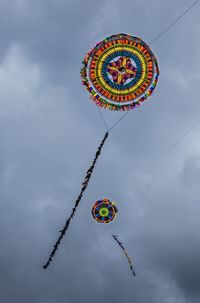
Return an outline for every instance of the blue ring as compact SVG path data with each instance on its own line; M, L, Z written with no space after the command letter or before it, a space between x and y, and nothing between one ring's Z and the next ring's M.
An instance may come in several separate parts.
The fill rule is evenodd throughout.
M141 77L142 73L142 66L140 61L138 57L130 52L128 51L116 51L107 57L103 64L102 69L102 77L103 77L105 82L114 89L123 90L129 89L136 84ZM121 85L112 82L108 76L107 67L110 62L110 61L119 56L124 56L122 57L130 58L135 62L137 71L136 76L133 78L134 79L127 84Z

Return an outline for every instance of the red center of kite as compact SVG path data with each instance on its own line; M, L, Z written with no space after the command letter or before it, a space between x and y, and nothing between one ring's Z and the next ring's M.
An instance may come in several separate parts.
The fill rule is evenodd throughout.
M110 75L112 76L113 82L118 84L123 85L130 79L135 77L136 75L136 67L132 65L131 59L126 57L120 57L119 59L113 62L109 63L107 70Z

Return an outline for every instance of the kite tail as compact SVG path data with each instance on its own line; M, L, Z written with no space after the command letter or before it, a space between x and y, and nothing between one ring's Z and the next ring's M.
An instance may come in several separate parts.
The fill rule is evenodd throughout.
M116 241L123 251L129 263L130 268L134 276L135 276L135 274L132 263L128 255L128 254L125 249L123 245L123 243L121 243L118 239L116 235L112 235L115 241Z
M54 256L62 239L66 232L69 226L71 220L74 216L78 206L82 198L82 196L87 187L93 171L98 158L100 156L102 148L108 136L108 132L106 132L104 137L98 148L91 166L90 167L87 171L84 181L83 180L81 191L76 201L75 200L75 205L69 217L66 221L64 226L62 230L60 230L60 235L57 240L54 246L52 251L49 256L48 260L44 266L42 267L45 269L49 266L52 261L52 259Z

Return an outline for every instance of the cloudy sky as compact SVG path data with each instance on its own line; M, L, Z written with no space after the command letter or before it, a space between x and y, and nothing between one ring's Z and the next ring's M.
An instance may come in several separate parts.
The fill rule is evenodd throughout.
M200 186L200 121L198 125L200 106L199 102L200 60L200 2L170 30L150 46L158 59L161 74L155 93L141 108L130 112L110 134L78 211L51 266L45 272L41 267L46 260L80 190L81 182L105 131L104 126L95 105L90 100L87 92L81 84L79 72L82 59L87 51L106 36L122 32L141 37L148 44L191 4L193 0L139 0L135 1L127 0L0 0L0 220L0 299L2 303L77 303L81 302L152 303L200 303ZM119 211L117 219L106 226L96 223L91 216L91 206L95 200L106 197L116 200ZM111 237L111 233L117 234L127 248L135 266L136 278L132 277L127 261ZM121 113L103 112L107 123L111 126Z

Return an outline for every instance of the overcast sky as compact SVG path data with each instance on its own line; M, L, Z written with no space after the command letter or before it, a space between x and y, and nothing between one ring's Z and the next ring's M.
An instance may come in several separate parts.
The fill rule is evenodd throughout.
M115 33L126 33L140 37L148 43L163 30L191 4L194 0L133 0L0 0L0 237L0 302L5 303L68 303L90 302L141 303L200 303L200 186L200 123L187 133L199 119L200 105L199 101L200 61L200 2L169 31L151 45L160 67L160 79L154 95L137 110L132 110L111 133L96 166L93 176L74 219L50 267L45 272L41 267L46 260L80 190L81 183L105 131L103 124L95 104L89 98L88 93L81 84L80 73L81 62L87 51L105 37ZM91 215L92 203L105 196L116 201L119 212L116 221L104 226L94 221ZM135 267L136 277L132 276L127 261L110 235L116 233L127 249ZM101 110L109 126L122 114Z

